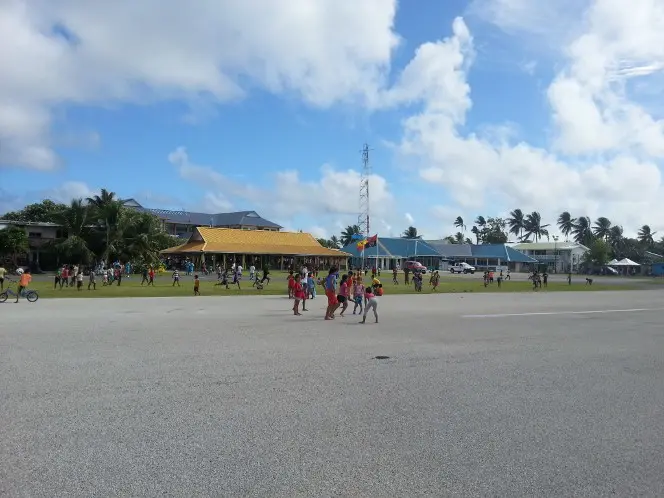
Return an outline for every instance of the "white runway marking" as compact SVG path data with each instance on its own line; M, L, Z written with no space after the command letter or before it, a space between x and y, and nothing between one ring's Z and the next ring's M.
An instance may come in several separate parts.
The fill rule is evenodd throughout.
M553 315L566 315L589 314L601 314L616 313L631 312L654 311L662 311L664 308L633 308L631 309L620 309L598 310L574 311L535 312L517 313L495 314L462 315L462 318L492 318L515 317L542 316Z

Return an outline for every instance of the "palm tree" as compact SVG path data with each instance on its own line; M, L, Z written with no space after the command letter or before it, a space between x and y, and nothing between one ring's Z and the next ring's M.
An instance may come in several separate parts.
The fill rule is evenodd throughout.
M592 224L590 218L586 216L576 219L572 228L571 233L573 234L575 242L589 247L594 239L594 235L592 231Z
M510 217L508 219L509 233L513 234L521 239L523 234L524 226L525 219L524 214L521 209L515 209L510 213Z
M462 232L458 232L454 235L455 243L459 244L463 244L464 242L464 235Z
M402 238L409 239L418 239L422 237L418 234L417 228L412 226L410 226L402 233Z
M361 235L361 228L357 225L349 225L341 234L341 242L343 247L350 245L354 239L354 235Z
M102 260L107 261L110 252L114 249L112 246L112 233L116 230L122 207L122 203L116 199L115 193L107 191L104 187L99 194L86 199L90 207L92 207L94 215L96 215L101 226L105 231L105 240L106 244L102 256Z
M532 236L537 243L541 237L546 236L549 240L549 231L545 228L551 225L547 224L542 224L541 216L539 212L534 211L526 216L524 222L524 229L526 238Z
M466 226L462 217L460 216L458 216L454 222L454 226L464 231L465 231L466 227Z
M452 244L456 244L457 242L455 237L451 235L449 235L442 240L446 242L447 243Z
M480 230L484 228L486 225L486 221L484 217L480 215L476 218L475 223L480 229Z
M332 235L328 242L329 242L329 247L334 249L338 249L340 245L340 241L338 237L336 235Z
M652 231L649 225L643 225L640 229L637 235L640 243L647 246L651 246L654 244L654 240L653 236L658 232L652 232Z
M481 232L478 228L477 226L473 226L471 230L471 231L475 236L477 245L481 244L480 243Z
M593 228L593 233L596 237L605 241L608 240L609 235L612 224L608 218L604 217L600 217L595 221L595 225Z
M562 234L565 236L566 240L569 240L569 234L573 231L576 219L571 216L569 212L565 211L565 212L561 213L558 219L557 224Z
M610 245L613 251L614 257L619 257L617 256L623 252L624 246L623 227L619 225L612 225L609 231L608 240Z
M73 199L68 207L56 215L56 219L59 225L63 228L65 235L56 245L56 249L68 258L77 258L79 261L74 262L88 262L91 256L91 252L85 239L89 218L89 209L87 205L80 199Z

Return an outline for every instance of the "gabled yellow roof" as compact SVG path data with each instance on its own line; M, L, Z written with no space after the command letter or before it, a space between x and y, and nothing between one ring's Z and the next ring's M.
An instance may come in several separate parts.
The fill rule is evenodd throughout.
M303 256L346 257L350 255L341 251L323 247L310 233L255 230L246 230L222 228L197 227L191 237L188 243L165 251L169 253L196 252L238 254L269 254Z
M166 249L161 251L162 254L170 254L193 253L200 253L203 249L206 244L202 241L189 241L186 243L181 245Z

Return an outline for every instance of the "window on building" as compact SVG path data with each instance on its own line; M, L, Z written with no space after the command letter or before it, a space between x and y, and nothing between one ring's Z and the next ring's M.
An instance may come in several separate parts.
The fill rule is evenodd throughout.
M40 238L42 237L42 233L40 232L29 232L28 235L31 238Z

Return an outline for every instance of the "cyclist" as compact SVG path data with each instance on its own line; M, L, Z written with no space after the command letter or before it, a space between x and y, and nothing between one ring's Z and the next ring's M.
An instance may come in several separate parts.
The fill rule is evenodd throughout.
M16 295L16 299L15 303L19 303L19 298L24 290L26 290L31 281L32 278L29 270L26 270L21 274L18 286L18 290Z

